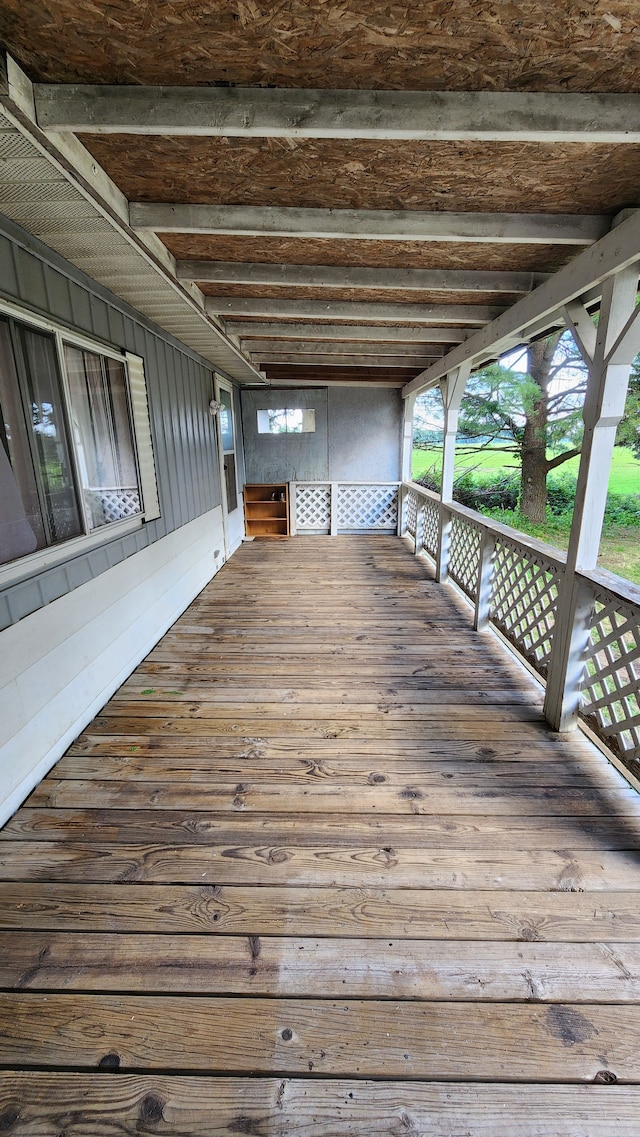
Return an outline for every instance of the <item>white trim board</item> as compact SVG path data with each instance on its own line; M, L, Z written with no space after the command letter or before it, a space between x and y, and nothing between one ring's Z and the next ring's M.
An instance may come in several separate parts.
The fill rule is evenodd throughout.
M2 664L0 696L0 825L5 823L91 720L224 563L221 507L217 507L70 593L0 633L0 657Z

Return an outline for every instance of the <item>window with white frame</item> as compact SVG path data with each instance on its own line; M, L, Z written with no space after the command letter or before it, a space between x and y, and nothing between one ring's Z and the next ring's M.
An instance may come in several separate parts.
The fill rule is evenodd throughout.
M31 324L0 309L0 565L7 565L24 557L77 540L88 539L118 523L143 517L143 488L136 437L140 424L144 447L152 456L145 392L137 416L126 359L100 347L89 345L51 326ZM151 465L153 483L148 495L152 500L152 516L158 516L154 469Z

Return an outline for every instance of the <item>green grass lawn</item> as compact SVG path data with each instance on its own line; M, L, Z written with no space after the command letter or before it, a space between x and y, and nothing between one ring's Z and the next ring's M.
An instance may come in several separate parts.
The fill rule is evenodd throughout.
M614 452L609 487L610 492L626 494L640 493L640 461L635 459L631 450L625 447L615 447ZM457 476L465 470L474 469L499 472L510 469L519 469L519 464L514 456L491 448L486 448L470 454L458 454L456 458L455 471ZM435 448L428 450L413 450L413 477L418 476L434 464L439 467L441 460L441 450ZM561 466L558 472L566 471L577 475L580 458L576 457Z
M640 585L640 526L626 527L610 524L605 526L600 544L599 566ZM640 463L628 448L616 447L614 451L609 487L609 492L621 494L640 494ZM489 448L472 453L456 456L455 475L459 476L466 470L475 469L499 473L520 468L515 456ZM544 526L531 526L519 515L505 513L503 522L566 551L568 545L569 529L566 521L552 519ZM434 448L429 450L413 450L413 476L417 477L431 467L440 468L441 450ZM563 465L560 470L577 474L580 458L575 458Z

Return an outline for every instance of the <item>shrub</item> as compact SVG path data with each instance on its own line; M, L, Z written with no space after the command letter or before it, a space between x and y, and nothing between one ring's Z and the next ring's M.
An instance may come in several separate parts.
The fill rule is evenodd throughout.
M568 472L558 474L550 473L547 478L547 500L548 512L554 516L559 516L565 513L572 513L576 494L577 478Z
M464 471L454 482L454 500L467 507L491 515L517 527L520 481L518 471L501 474ZM560 523L563 530L570 525L576 494L577 477L567 472L550 474L547 479L548 511L548 520ZM609 493L605 513L605 524L627 527L640 525L640 495ZM415 481L435 492L440 492L441 470L433 465ZM511 516L501 518L502 512Z

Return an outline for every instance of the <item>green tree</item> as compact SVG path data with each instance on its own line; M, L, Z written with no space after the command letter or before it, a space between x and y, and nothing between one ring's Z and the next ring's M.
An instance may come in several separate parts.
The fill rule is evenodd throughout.
M630 448L633 452L635 458L640 460L640 356L637 356L632 365L624 414L617 431L616 438L616 444Z
M476 372L470 379L461 409L459 428L462 449L477 448L478 443L492 445L517 457L521 465L520 509L530 521L540 524L546 520L547 489L546 482L548 473L579 453L582 433L581 411L588 374L569 333L557 332L550 336L530 344L527 348L527 374L508 369L499 364L492 364Z

